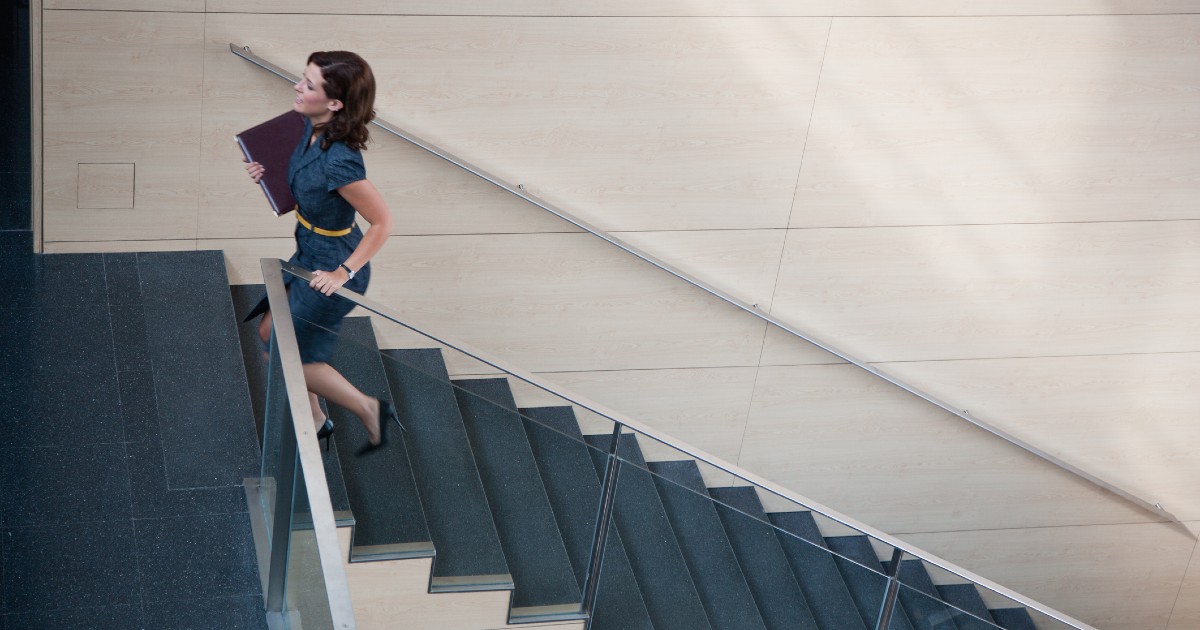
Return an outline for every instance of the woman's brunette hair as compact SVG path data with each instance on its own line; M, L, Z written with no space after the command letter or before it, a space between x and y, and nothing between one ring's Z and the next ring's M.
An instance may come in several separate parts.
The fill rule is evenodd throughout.
M343 101L343 108L335 113L331 120L323 126L322 150L327 150L334 142L342 141L352 149L365 150L369 135L368 125L374 118L375 80L371 69L365 60L355 53L346 51L321 51L310 54L306 64L315 64L320 68L324 84L323 88L327 98Z

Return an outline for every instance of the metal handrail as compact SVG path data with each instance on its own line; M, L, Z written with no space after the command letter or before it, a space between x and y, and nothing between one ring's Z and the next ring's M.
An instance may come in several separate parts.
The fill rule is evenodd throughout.
M289 546L278 542L281 538L290 541L294 478L297 463L303 477L330 615L333 627L339 630L352 630L357 627L341 557L336 524L324 470L324 464L312 421L295 422L295 418L312 419L312 411L283 279L283 260L264 258L261 262L267 296L274 318L273 339L279 356L290 417L282 428L283 476L292 482L277 498L274 533L271 538L272 553L267 605L270 612L281 613L290 554Z
M334 293L359 306L448 348L452 349L581 408L593 412L637 433L667 445L691 457L848 527L939 568L985 588L1019 604L1079 630L1095 630L1092 626L1004 587L941 558L871 527L822 504L756 475L705 451L672 437L594 401L510 364L493 355L435 332L426 324L410 323L402 320L400 315L385 305L341 287ZM310 282L314 277L309 271L281 260L264 258L263 265L278 263L282 270Z
M740 300L625 241L594 226L531 194L520 184L514 185L382 119L377 118L371 122L385 131L490 183L602 239L632 255L770 324L916 396L1090 483L1176 525L1195 537L1179 519L1156 502L1144 498L1044 450L1037 446L971 414L969 410L960 409L899 379L774 316L759 310L756 306ZM230 43L232 53L291 82L298 82L298 77L252 53L248 45L240 47Z

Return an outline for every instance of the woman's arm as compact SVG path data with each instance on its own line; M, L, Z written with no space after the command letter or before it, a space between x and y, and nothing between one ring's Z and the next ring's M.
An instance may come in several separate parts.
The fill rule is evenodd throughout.
M391 213L382 196L369 180L363 179L345 185L337 189L340 194L370 226L365 232L362 240L344 264L356 272L364 266L382 247L390 235L393 226ZM314 271L314 278L309 286L329 296L349 280L349 274L344 268L340 267L330 271Z

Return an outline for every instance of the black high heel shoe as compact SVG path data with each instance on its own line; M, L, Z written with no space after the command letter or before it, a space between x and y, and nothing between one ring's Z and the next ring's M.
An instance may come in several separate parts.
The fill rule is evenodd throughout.
M380 448L386 445L388 441L387 436L387 430L390 423L389 420L395 422L402 432L407 430L400 421L392 403L378 398L379 402L379 421L380 441L373 444L369 442L356 452L356 456L360 456Z
M325 449L328 453L330 446L330 438L334 432L335 427L333 421L327 417L324 423L317 433L316 436L319 441L323 439L325 440Z

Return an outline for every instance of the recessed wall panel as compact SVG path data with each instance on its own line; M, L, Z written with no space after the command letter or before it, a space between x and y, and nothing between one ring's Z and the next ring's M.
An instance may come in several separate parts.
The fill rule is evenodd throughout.
M792 230L788 237L772 313L786 321L797 322L861 359L872 362L1198 351L1193 319L1200 284L1200 221L1136 221L1056 224ZM779 360L769 343L763 361L773 363Z
M834 21L790 222L791 227L879 226L1021 223L1200 218L1193 167L1200 159L1194 132L1200 113L1200 15L954 18L871 18Z
M1195 480L1200 477L1200 426L1193 420L1200 415L1200 352L1167 354L1145 354L924 362L885 364L877 366L927 391L938 391L945 400L1030 443L1039 445L1056 455L1149 500L1184 520L1200 519L1200 501Z
M1098 628L1164 628L1168 622L1195 540L1175 527L1155 523L1031 529L907 534L902 538L943 558L949 559L1018 593L1038 593L1039 601Z
M194 238L197 206L202 60L200 56L204 16L198 14L71 11L45 11L44 16L43 118L44 126L44 241L71 241L142 240ZM138 165L133 208L78 209L79 163L121 163Z
M739 466L883 531L894 532L1040 527L1094 523L1145 522L1155 517L1073 476L916 397L849 365L811 365L787 367L763 367L759 370Z

